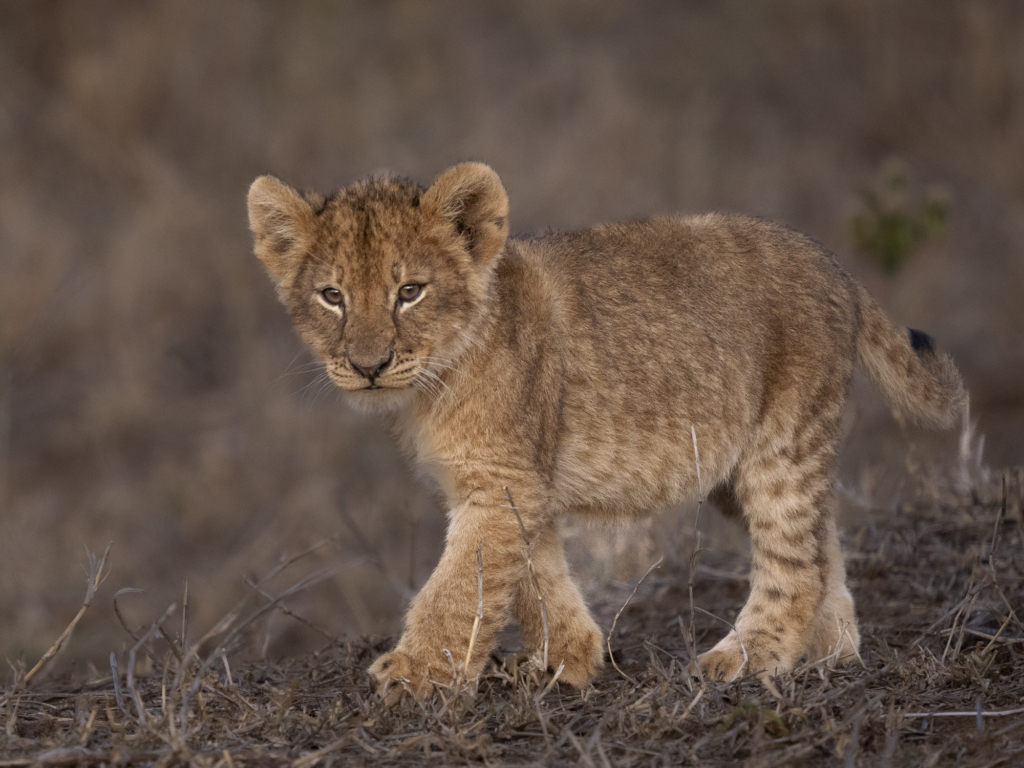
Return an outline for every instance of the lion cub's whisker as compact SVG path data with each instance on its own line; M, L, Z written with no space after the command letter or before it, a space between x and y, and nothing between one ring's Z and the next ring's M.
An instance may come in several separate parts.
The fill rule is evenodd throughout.
M431 365L445 369L454 370L454 361L428 357L421 357L420 360L425 360Z
M422 380L418 378L415 378L412 383L414 387L425 395L429 397L434 397L435 395L433 391L429 389L426 383Z
M423 387L424 391L428 393L431 398L435 400L441 396L443 392L436 382L428 378L417 377L417 382Z
M427 376L429 380L439 385L439 392L442 387L444 392L448 393L452 392L449 387L438 375L426 368L422 368L423 375Z

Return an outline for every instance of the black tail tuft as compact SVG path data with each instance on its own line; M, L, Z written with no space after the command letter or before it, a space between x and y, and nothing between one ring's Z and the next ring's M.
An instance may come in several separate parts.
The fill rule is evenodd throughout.
M934 353L936 349L935 341L929 334L912 328L908 328L911 346L914 351L919 355L927 353Z

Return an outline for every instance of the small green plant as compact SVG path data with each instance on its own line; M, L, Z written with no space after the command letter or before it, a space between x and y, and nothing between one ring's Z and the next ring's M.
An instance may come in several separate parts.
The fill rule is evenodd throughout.
M850 236L855 247L873 256L888 275L897 273L912 252L926 242L944 235L948 219L949 195L945 188L933 186L921 191L912 184L905 163L895 159L885 162L876 184L859 192L860 210L850 219Z
M762 706L758 702L751 699L744 698L736 706L721 722L722 731L728 732L740 720L745 720L749 722L751 727L758 726L763 726L765 733L774 738L782 738L790 735L790 731L780 716L772 709Z

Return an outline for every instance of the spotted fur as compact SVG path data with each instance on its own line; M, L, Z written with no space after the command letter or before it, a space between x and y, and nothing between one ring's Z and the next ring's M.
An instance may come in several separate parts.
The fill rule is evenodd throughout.
M966 395L950 358L894 324L823 246L790 229L753 218L717 215L659 218L524 239L507 237L508 200L496 173L480 163L451 168L426 189L406 180L375 176L325 196L301 195L273 177L259 177L249 191L249 213L257 254L266 265L299 331L355 405L384 413L400 444L442 486L449 503L447 544L436 570L410 606L401 641L370 668L378 683L402 680L419 695L431 691L431 680L446 682L466 657L477 608L477 548L482 551L484 612L467 673L478 673L506 623L515 620L530 651L544 643L543 621L524 555L522 533L506 499L508 488L520 512L547 612L550 664L565 664L562 680L584 686L602 664L601 635L567 569L558 532L559 521L571 514L614 520L635 518L667 505L695 499L699 486L691 433L698 437L702 484L744 519L753 543L752 591L731 632L698 660L705 673L722 680L744 672L790 670L800 658L850 657L860 641L830 505L839 424L855 361L874 377L899 413L925 423L947 427L966 408ZM407 282L425 286L415 305L402 305L396 291ZM326 285L340 291L345 305L331 308L318 298ZM360 372L387 360L372 380Z

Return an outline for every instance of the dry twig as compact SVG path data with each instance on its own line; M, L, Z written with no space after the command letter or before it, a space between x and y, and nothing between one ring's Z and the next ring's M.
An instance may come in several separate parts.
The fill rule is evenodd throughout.
M477 558L478 582L478 606L473 625L463 667L463 674L467 676L474 648L483 618L483 573L482 550L482 541L476 550Z
M611 646L611 640L620 616L636 593L640 586L650 573L663 562L664 558L660 557L656 562L651 565L645 573L638 581L633 590L620 609L616 612L610 629L606 639L606 646L613 666L619 673L622 677L634 684L637 684L635 680L621 670L614 658Z
M514 501L509 487L505 485L504 490L509 503L509 507L514 514L519 526L524 543L524 550L527 566L527 571L538 598L542 622L543 639L542 658L542 669L547 671L549 663L548 654L549 642L548 620L545 599L535 572L531 555L531 547L521 515Z
M105 578L104 569L113 542L109 542L98 562L92 553L86 550L89 563L89 568L87 574L87 590L83 603L75 617L53 644L21 681L21 687L26 687L35 675L49 662L54 658L71 635L77 625L91 605L96 592L99 586ZM0 699L0 706L11 697L11 693Z

